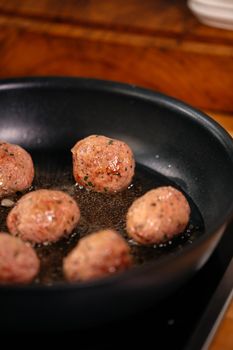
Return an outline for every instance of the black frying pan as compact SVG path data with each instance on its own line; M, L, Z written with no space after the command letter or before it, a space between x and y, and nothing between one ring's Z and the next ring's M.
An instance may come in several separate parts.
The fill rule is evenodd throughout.
M37 167L37 185L43 187L49 183L53 185L61 184L70 160L70 149L77 140L91 134L101 134L124 140L133 148L137 162L137 168L165 179L184 191L192 199L202 216L205 229L191 244L182 244L170 254L164 254L159 258L133 268L126 272L97 281L76 284L56 283L51 286L44 285L10 286L0 287L0 321L1 329L51 329L78 328L115 318L156 302L167 296L184 283L206 262L216 246L233 211L233 143L231 138L219 125L202 113L178 101L163 95L131 86L116 83L85 79L56 78L9 80L0 82L0 139L19 144L31 152Z

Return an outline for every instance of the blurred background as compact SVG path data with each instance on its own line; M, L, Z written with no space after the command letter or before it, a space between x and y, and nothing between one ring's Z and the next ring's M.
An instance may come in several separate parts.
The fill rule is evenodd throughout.
M189 2L184 0L110 0L106 1L86 0L7 0L0 0L0 77L37 76L58 75L90 77L113 80L135 84L168 94L189 103L211 115L233 134L233 120L231 116L233 112L233 31L208 26L201 24L189 7L190 3L200 3L206 0L198 0ZM221 0L207 0L219 3Z

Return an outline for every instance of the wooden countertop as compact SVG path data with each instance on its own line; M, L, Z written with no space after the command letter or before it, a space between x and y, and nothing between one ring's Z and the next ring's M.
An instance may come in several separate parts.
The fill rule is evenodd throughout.
M14 0L8 1L0 0L0 52L1 56L0 65L0 76L58 75L87 76L122 81L148 87L174 96L200 108L228 113L233 113L233 81L232 77L233 65L233 32L204 26L197 21L187 8L185 0L149 0L145 1L137 0L86 1L66 0L23 0Z
M233 137L233 32L209 27L200 24L188 9L185 0L149 0L145 1L137 0L86 1L66 0L14 0L8 1L0 0L0 77L51 75L84 76L128 82L160 91L180 99L206 112L221 124ZM233 302L232 302L210 348L212 350L233 350Z

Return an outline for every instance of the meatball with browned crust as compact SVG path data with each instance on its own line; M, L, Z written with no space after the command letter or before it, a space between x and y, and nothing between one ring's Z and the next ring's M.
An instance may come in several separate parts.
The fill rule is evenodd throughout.
M10 283L27 283L31 282L38 273L40 265L39 260L33 248L20 240L19 238L13 237L6 233L0 232L0 284Z
M22 191L30 187L32 183L34 176L34 168L33 164L32 159L28 152L21 147L17 145L11 144L4 142L0 142L0 197L8 196L18 191Z
M8 215L7 220L7 226L9 230L13 235L18 236L25 241L37 243L51 242L55 242L63 236L70 234L77 224L80 217L80 210L75 200L67 194L61 191L42 189L27 194L22 197Z
M81 239L78 244L64 260L63 267L64 274L67 280L72 281L84 281L103 277L126 269L133 263L129 251L129 247L123 238L115 231L109 229L107 230L99 231Z
M73 159L73 174L77 183L88 188L98 192L118 192L128 187L132 180L134 173L135 163L132 151L128 145L121 141L98 135L91 135L76 143L72 149Z
M160 243L171 239L176 235L184 231L189 221L190 213L190 207L184 195L176 189L170 186L164 186L166 187L161 187L151 190L144 195L133 202L127 213L127 229L128 235L134 239L137 242L144 245Z

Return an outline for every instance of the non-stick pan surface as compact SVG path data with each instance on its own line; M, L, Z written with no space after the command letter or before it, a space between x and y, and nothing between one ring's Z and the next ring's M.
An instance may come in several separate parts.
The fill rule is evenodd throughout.
M179 247L173 251L135 267L124 273L93 282L72 284L60 282L51 285L35 284L27 286L0 286L1 327L12 329L52 329L78 328L115 318L157 302L171 293L196 272L206 261L217 244L233 211L233 146L231 137L217 124L205 115L182 103L166 96L132 86L109 82L85 79L57 78L39 78L35 79L7 80L0 82L0 139L19 144L31 152L36 166L37 173L34 186L38 188L43 187L67 189L73 186L70 149L77 140L92 134L100 134L124 140L132 147L137 161L137 173L143 183L143 176L158 185L159 179L164 183L170 183L184 191L195 207L195 211L203 224L203 232L188 244L179 243ZM4 225L2 214L2 230Z

